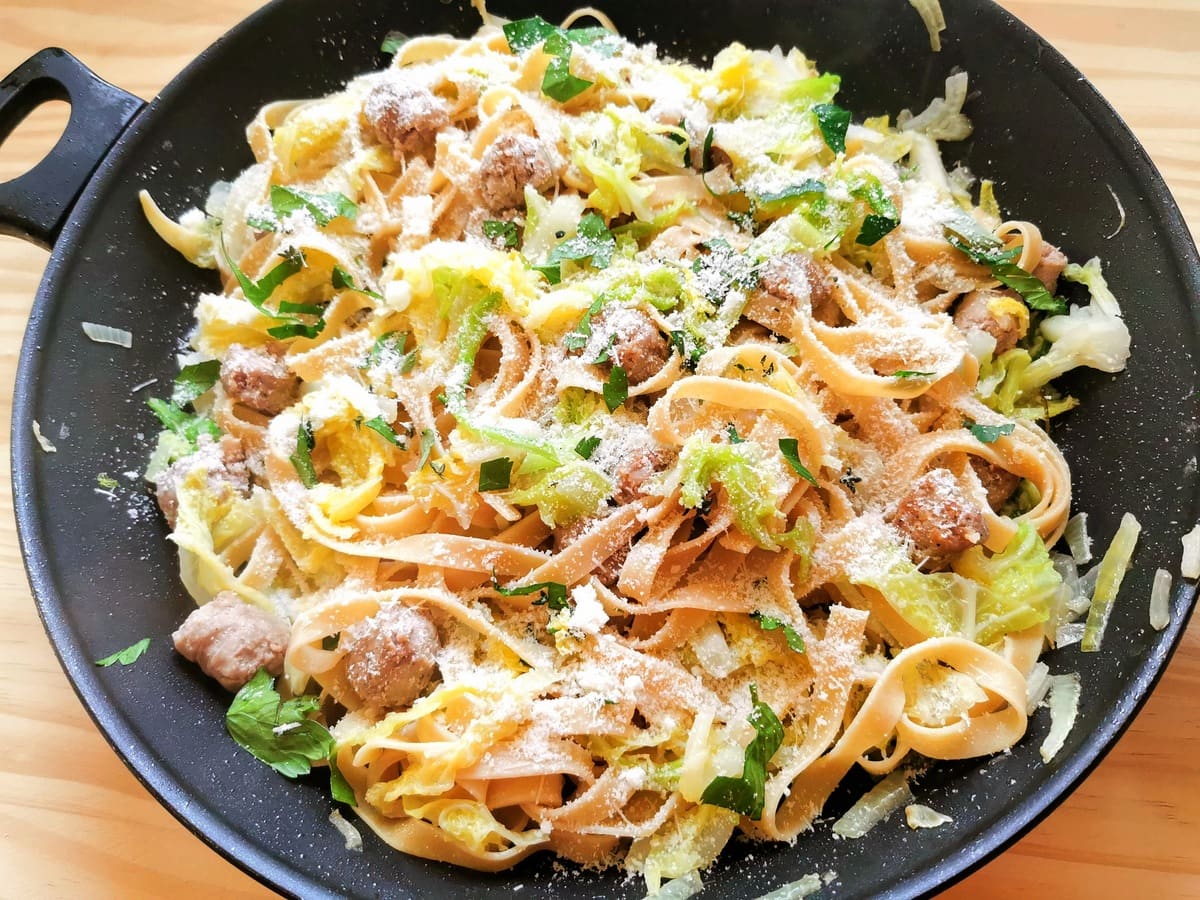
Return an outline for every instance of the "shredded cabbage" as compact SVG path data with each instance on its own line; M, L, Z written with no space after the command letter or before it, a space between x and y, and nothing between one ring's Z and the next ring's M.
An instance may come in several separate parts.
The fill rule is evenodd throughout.
M940 33L946 28L946 24L939 0L909 0L910 5L919 13L929 35L931 49L935 52L939 52L941 48Z
M910 829L925 828L935 828L953 821L951 817L936 811L927 806L919 804L912 804L905 807L906 822Z
M1061 749L1077 718L1081 689L1080 677L1078 673L1050 676L1049 704L1051 719L1051 727L1039 750L1044 763L1050 763Z
M1183 578L1194 579L1200 578L1200 524L1197 524L1190 532L1182 537L1183 552L1181 562L1181 574Z
M1136 518L1130 512L1125 514L1109 548L1099 565L1095 591L1082 640L1082 651L1094 652L1099 650L1105 629L1126 570L1130 563L1141 527Z
M990 644L1007 634L1019 631L1047 621L1052 600L1061 580L1053 565L1043 542L1031 523L1026 521L1019 525L1016 533L1002 552L987 557L983 548L975 547L962 554L952 565L956 572L978 583L976 640L982 644Z
M908 774L901 769L892 772L859 799L832 827L834 834L844 838L860 838L895 811L914 800L908 784Z
M693 508L702 505L714 481L722 486L733 510L735 521L740 529L762 547L774 550L779 548L778 535L783 520L778 505L782 479L759 444L748 440L737 444L713 444L703 435L695 435L686 442L680 453L681 502L687 507Z
M1172 577L1168 571L1160 568L1156 570L1152 586L1149 616L1151 625L1156 631L1160 631L1169 625L1171 620L1171 615L1169 602Z
M963 71L948 77L945 82L945 97L932 100L926 109L914 116L909 110L902 111L898 117L897 124L901 130L917 132L937 141L960 141L970 136L972 129L971 121L962 113L968 90L968 75ZM941 169L940 159L938 165Z

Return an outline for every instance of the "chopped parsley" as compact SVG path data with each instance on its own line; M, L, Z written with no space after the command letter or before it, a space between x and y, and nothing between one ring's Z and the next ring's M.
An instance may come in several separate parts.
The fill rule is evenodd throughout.
M240 285L247 300L263 315L271 319L285 323L267 329L268 334L278 339L294 337L314 338L323 331L325 324L321 308L315 305L291 303L287 301L280 303L278 312L268 309L264 304L280 285L302 269L306 263L303 253L294 247L283 252L281 261L257 281L250 279L237 265L229 255L222 238L220 245L224 259ZM319 316L314 324L306 324L292 313L302 313Z
M382 416L377 416L361 423L378 434L393 445L402 450L407 448L407 443L399 438L399 437L388 423L384 420Z
M323 725L309 717L320 709L320 698L316 695L306 694L283 701L274 688L274 681L264 668L260 668L253 678L238 691L226 715L226 726L230 735L242 748L286 777L293 778L310 773L313 763L328 762L331 770L331 790L335 800L354 805L354 796L335 763L336 741Z
M533 605L546 605L552 611L562 611L570 608L566 585L558 582L541 582L513 588L507 588L500 586L493 572L492 583L492 588L499 594L506 597L531 595L536 593L540 594L539 598L533 601Z
M533 266L534 269L544 274L551 284L558 284L562 279L561 264L568 261L577 262L589 260L592 266L599 269L606 268L610 265L616 246L616 240L602 218L593 212L584 215L579 222L576 235L560 243L552 250L544 264Z
M617 50L618 42L612 33L602 28L562 29L537 16L506 23L503 30L511 52L518 55L540 45L551 59L543 78L541 89L544 94L560 102L566 102L591 86L592 82L572 75L569 71L573 45L589 46L603 55L611 56Z
M126 666L130 665L139 659L147 651L151 639L147 637L140 640L129 646L111 655L95 661L95 665L99 667L109 667L115 664Z
M750 615L764 631L782 630L788 647L793 651L799 653L807 652L802 636L789 624L778 618L760 613L755 612Z
M310 422L303 422L297 430L296 451L288 457L305 487L310 489L316 486L318 479L311 458L311 452L315 445L315 439Z
M700 245L709 252L693 259L691 268L696 275L702 291L707 299L717 307L723 304L729 291L734 290L746 293L754 289L758 284L759 279L757 267L748 255L737 252L722 238L716 238Z
M380 48L382 53L394 56L411 38L407 35L398 31L390 31L385 35Z
M356 283L352 275L339 265L335 265L332 270L331 279L333 287L339 290L351 290L371 297L378 300L383 301L383 296L377 292L364 288L359 288Z
M726 427L726 432L730 443L735 444L744 443L745 439L738 434L736 427L733 423L728 423Z
M611 414L626 401L628 396L628 381L625 369L619 365L613 365L608 378L603 387L603 399L608 410Z
M282 221L287 217L299 211L307 212L319 227L324 227L336 218L357 219L358 206L345 195L337 192L318 194L282 185L272 185L269 192L270 215L266 215L265 211L247 216L247 224L252 228L265 231L277 231Z
M1031 309L1055 315L1065 314L1068 305L1065 300L1050 293L1039 279L1014 263L1021 253L1019 248L1005 249L1002 244L991 235L977 228L965 218L962 224L958 222L944 226L945 234L949 243L976 263L988 267L995 278L1018 294Z
M856 243L865 246L872 246L899 226L898 219L876 214L869 214L865 218L856 238Z
M406 332L391 331L384 334L377 338L360 369L369 369L383 364L401 374L407 374L413 370L419 361L419 348L414 345L413 350L405 351L410 334Z
M963 425L969 431L982 443L988 444L993 443L1001 437L1011 434L1015 428L1015 424L1011 422L999 425L982 425L969 420L964 420Z
M510 221L488 220L483 222L482 229L484 236L492 240L502 239L505 249L515 249L519 244L519 238L518 229L515 223Z
M101 473L97 475L97 483L99 487L108 490L113 490L119 487L119 483L117 479L113 478L106 473Z
M601 438L597 436L589 436L580 440L574 448L574 452L585 460L589 460L601 442Z
M513 461L507 457L500 457L483 462L479 471L478 489L480 492L499 491L507 490L510 486Z
M779 449L787 462L799 476L816 487L818 483L814 476L800 461L798 453L798 441L794 438L781 438L778 442Z
M672 330L669 334L671 342L681 358L682 367L688 371L694 371L705 351L696 339L683 330Z
M812 107L823 138L827 146L835 153L845 153L845 138L851 119L851 113L833 103L823 103Z
M755 731L755 737L746 748L743 770L741 777L718 776L706 787L700 802L729 809L753 819L761 818L765 802L765 786L768 763L783 743L784 733L782 724L770 707L759 700L757 687L753 682L750 686L752 709L747 719Z
M186 412L176 403L155 398L150 398L145 402L166 429L184 439L192 451L196 449L199 437L205 434L214 439L220 438L222 431L212 419L195 413Z
M184 366L174 380L171 402L181 407L192 402L211 389L219 378L220 372L220 361L215 359Z
M601 309L609 298L604 294L600 294L591 304L574 330L566 335L564 339L564 346L569 350L576 351L581 350L587 345L592 333L591 320Z

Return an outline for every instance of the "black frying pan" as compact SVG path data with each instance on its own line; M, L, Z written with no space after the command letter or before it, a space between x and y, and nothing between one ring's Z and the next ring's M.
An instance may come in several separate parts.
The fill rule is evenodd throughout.
M0 229L54 247L23 346L13 408L13 473L17 516L28 572L47 631L83 702L120 755L172 812L238 865L285 893L306 896L500 896L523 884L523 896L637 897L643 890L617 874L556 874L545 856L491 877L402 856L367 833L364 854L348 854L327 819L332 805L320 781L289 783L238 749L224 733L223 716L229 697L172 654L166 636L192 608L175 575L176 560L150 496L119 506L94 491L97 473L141 468L157 425L131 388L152 377L168 383L195 293L214 284L155 237L138 212L135 193L145 186L172 212L202 202L209 185L252 162L242 136L244 123L268 100L328 93L354 74L383 64L379 41L385 31L468 33L479 21L465 4L369 1L276 0L216 43L148 105L99 80L63 50L42 51L0 85L0 140L35 106L47 99L71 99L73 112L65 136L47 160L22 178L0 186ZM1196 600L1193 587L1180 584L1172 599L1173 623L1161 634L1148 629L1145 603L1154 567L1178 568L1179 538L1197 519L1196 439L1181 423L1194 420L1200 262L1177 209L1151 162L1116 114L1057 52L988 0L948 3L951 24L941 55L930 54L925 31L905 0L738 0L644 4L615 0L603 6L635 38L657 41L676 55L703 58L734 38L753 46L796 45L844 78L840 100L860 117L925 105L956 65L971 72L974 137L946 152L998 181L1000 199L1079 259L1100 252L1135 339L1130 371L1116 378L1089 372L1065 380L1085 402L1053 431L1073 466L1076 508L1090 511L1093 534L1106 543L1124 510L1137 512L1145 531L1101 653L1084 656L1071 647L1045 657L1055 672L1080 671L1085 685L1079 720L1054 764L1042 765L1037 749L1049 725L1045 711L1033 717L1028 735L1009 755L938 766L920 781L918 797L955 820L941 829L911 833L892 822L859 841L834 841L824 825L792 847L732 843L706 878L706 897L750 897L814 871L839 873L821 896L903 896L927 893L956 879L1013 841L1081 780L1126 727L1164 667ZM91 343L78 327L84 319L129 328L137 334L132 352ZM96 669L91 661L146 635L155 638L148 654L132 669ZM34 419L55 439L64 423L71 431L54 456L41 453L30 432ZM504 13L559 18L571 4L506 5ZM830 801L826 812L840 814L866 784L852 778ZM1122 199L1128 222L1110 241L1118 219L1105 184Z

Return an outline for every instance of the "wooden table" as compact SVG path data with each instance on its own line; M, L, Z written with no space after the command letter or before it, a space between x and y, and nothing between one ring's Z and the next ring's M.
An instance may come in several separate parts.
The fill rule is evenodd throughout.
M0 492L0 631L5 639L0 659L0 730L5 751L0 757L0 897L88 897L155 898L268 897L267 891L203 845L153 800L114 755L82 709L56 662L30 600L13 524L11 484L5 476ZM1200 737L1200 625L1194 622L1152 699L1108 758L1065 804L1009 851L943 896L955 898L1068 897L1200 897L1200 768L1194 760ZM1048 38L1094 81L1143 141L1174 192L1195 235L1200 229L1200 0L1004 0L1004 5ZM256 0L212 0L202 5L182 0L5 0L0 6L0 75L43 46L68 47L104 77L148 99L197 53L256 7ZM48 255L16 240L0 238L0 384L12 385L23 326ZM65 123L64 106L31 116L0 152L0 181L30 168ZM11 392L0 391L0 451L8 468Z

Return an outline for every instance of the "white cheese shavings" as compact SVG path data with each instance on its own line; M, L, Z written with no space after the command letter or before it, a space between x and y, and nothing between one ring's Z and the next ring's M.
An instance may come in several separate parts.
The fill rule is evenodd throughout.
M86 336L94 342L115 345L125 348L132 348L132 333L129 331L101 324L84 321L81 325Z
M1181 574L1183 578L1194 579L1200 578L1200 524L1197 524L1192 530L1181 538L1183 549L1181 567Z
M1149 613L1150 624L1156 631L1160 631L1169 625L1171 620L1170 603L1170 594L1172 582L1172 575L1167 571L1161 568L1156 570L1152 586Z
M32 420L32 429L34 436L42 450L47 453L53 453L57 452L56 446L42 434L41 427L37 420Z
M601 629L608 622L608 616L597 597L595 588L589 584L584 584L573 589L571 595L574 605L568 623L570 628L589 634L599 634Z
M362 836L355 826L345 819L339 810L335 809L328 818L329 822L335 827L344 838L346 850L361 853L363 848Z
M1076 720L1081 692L1080 677L1078 673L1050 676L1051 685L1048 704L1050 708L1051 726L1046 738L1039 749L1040 755L1045 763L1050 763L1062 747Z
M919 828L935 828L953 821L952 818L927 806L919 804L911 804L905 807L905 817L909 828L915 830Z

